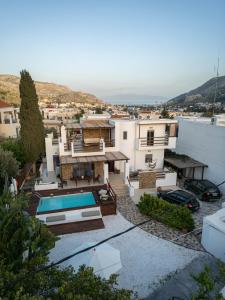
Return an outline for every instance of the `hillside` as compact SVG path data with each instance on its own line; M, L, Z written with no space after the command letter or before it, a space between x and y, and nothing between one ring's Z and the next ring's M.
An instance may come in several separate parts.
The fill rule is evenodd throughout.
M103 101L99 99L95 96L87 93L74 91L67 87L62 85L52 83L42 82L35 82L37 93L40 100L47 99L52 102L64 103L69 102L74 102L98 104L102 103ZM20 78L16 76L12 75L0 75L0 99L13 104L20 104L19 89L19 82Z
M216 78L212 78L199 87L188 92L180 95L168 101L167 104L171 105L180 104L185 104L199 102L213 102L215 92L216 84ZM225 103L225 76L222 76L218 77L218 86L217 93L216 102L221 102Z

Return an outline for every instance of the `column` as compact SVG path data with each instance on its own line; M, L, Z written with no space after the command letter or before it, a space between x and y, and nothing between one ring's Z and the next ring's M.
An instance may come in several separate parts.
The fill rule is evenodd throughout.
M103 174L104 178L104 184L106 184L109 177L108 172L108 164L106 163L104 163L104 170Z
M54 153L52 143L52 137L49 133L48 137L45 138L46 157L47 165L47 171L49 172L54 171L54 166L53 157Z
M127 160L128 161L124 161L124 183L127 184L128 184L128 179L126 178L129 178L129 161Z

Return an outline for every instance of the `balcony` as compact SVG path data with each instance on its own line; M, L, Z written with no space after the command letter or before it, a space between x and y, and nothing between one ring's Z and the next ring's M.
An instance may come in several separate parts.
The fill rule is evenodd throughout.
M106 148L111 147L115 147L115 140L111 139L112 140L104 140L105 144L105 147L108 147Z
M176 137L170 137L167 135L161 137L145 138L138 138L137 141L137 150L141 150L158 149L172 149L176 147Z
M78 141L74 142L71 143L72 155L72 157L84 156L99 155L104 155L105 153L105 144L104 140L100 140L99 142L91 143L86 143L82 141Z

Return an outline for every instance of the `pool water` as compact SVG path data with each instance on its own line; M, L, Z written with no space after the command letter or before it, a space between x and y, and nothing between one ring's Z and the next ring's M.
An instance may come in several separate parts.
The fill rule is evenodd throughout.
M40 198L39 204L37 208L38 213L42 212L51 211L70 208L74 208L86 206L95 205L96 203L95 199L92 192L91 192L86 193L74 194L56 196L44 197Z

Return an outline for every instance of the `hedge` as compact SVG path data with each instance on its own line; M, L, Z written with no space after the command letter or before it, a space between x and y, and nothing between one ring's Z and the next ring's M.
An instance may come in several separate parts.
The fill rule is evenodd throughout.
M144 194L140 199L138 206L139 209L142 214L149 216L156 220L161 222L173 228L186 231L190 231L194 229L194 222L191 211L187 208L183 206L177 206L155 196L148 194Z

